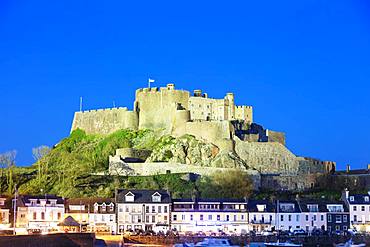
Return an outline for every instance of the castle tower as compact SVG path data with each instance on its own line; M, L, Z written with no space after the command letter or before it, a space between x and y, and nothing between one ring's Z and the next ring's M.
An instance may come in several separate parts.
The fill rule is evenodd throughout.
M228 113L227 120L234 120L235 118L235 109L234 94L232 93L227 93L226 97L225 98L227 99L228 103Z
M163 129L171 131L175 123L176 119L176 113L179 108L188 109L189 95L189 91L179 90L175 90L175 85L171 83L165 87L161 87L158 91L158 88L144 88L136 90L136 99L134 105L134 109L138 112L139 118L139 129Z

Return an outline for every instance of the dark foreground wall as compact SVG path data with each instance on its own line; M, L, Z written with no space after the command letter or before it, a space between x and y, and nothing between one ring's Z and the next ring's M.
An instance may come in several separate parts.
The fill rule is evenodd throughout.
M95 240L95 234L83 234L77 233L75 234L61 234L39 235L13 236L0 236L0 247L60 247L93 247Z

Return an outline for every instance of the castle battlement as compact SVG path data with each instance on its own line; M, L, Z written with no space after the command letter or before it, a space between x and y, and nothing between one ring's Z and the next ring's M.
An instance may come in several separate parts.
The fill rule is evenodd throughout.
M185 123L199 120L203 122L240 120L251 123L253 120L253 110L252 106L236 106L234 100L234 93L228 92L223 99L208 98L208 94L199 89L194 90L194 94L192 96L189 91L176 89L174 83L170 83L163 87L154 87L138 88L136 91L133 111L129 111L127 107L109 108L92 110L81 112L76 112L72 130L80 128L92 133L110 133L120 128L124 128L128 127L136 129L164 129L170 132L177 128L184 128ZM230 134L225 135L230 137Z

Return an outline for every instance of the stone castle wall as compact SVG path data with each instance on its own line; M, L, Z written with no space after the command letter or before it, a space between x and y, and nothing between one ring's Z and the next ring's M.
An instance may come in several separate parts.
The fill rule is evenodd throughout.
M277 142L245 142L236 137L235 140L235 150L242 159L246 162L248 166L253 168L257 170L262 173L282 173L287 175L290 174L294 175L298 173L299 167L299 162L296 156L292 153L283 145Z
M127 128L136 130L138 127L138 117L137 113L132 111L128 111L127 108L113 108L111 109L104 109L94 110L79 112L75 112L71 131L72 131L78 128L83 130L90 134L109 134L113 132L118 130Z
M179 90L175 90L173 86L169 85L165 88L150 88L138 89L136 92L136 99L134 105L134 111L137 111L139 116L139 129L165 129L171 132L174 126L176 119L176 113L178 109L188 109L189 95L189 91Z
M192 173L197 174L203 176L208 176L212 175L216 173L225 173L236 169L229 168L225 168L205 167L193 165L176 163L159 162L151 163L121 163L117 156L113 157L111 155L110 160L110 165L109 169L110 174L115 175L128 176L150 176L162 174L174 173ZM255 189L260 189L261 179L259 174L257 171L249 170L242 170L238 169L238 171L248 173L251 177L253 181Z

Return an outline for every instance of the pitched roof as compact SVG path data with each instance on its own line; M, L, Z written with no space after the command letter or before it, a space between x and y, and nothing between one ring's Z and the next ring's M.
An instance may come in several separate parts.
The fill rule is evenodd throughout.
M106 214L110 214L115 212L115 207L113 207L112 211L109 206L112 204L115 206L115 203L113 198L70 198L65 200L65 209L67 213L95 213ZM83 209L79 208L74 210L73 206L84 206ZM104 202L106 206L106 210L102 210L102 206ZM94 207L97 202L98 207L96 212Z
M251 212L260 212L262 211L259 211L257 206L260 205L266 205L265 211L262 212L272 212L271 213L276 211L276 207L275 204L270 201L266 200L248 200L248 211Z
M47 195L34 195L36 196L30 195L20 195L19 198L21 200L17 200L18 202L16 203L20 206L25 206L26 203L30 203L31 199L33 199L37 200L37 203L40 203L40 200L45 200L43 199L52 200L57 200L57 204L64 204L64 198L55 195L51 195L45 194Z
M370 205L370 195L368 194L353 194L355 195L350 195L348 199L348 203L351 204L357 204ZM352 202L351 199L351 198L353 198ZM367 198L367 201L364 199Z
M116 202L119 203L171 203L171 198L169 192L168 192L164 190L134 190L118 189L116 195ZM134 202L130 202L126 201L125 195L130 192L135 195L134 196ZM161 196L161 202L153 202L152 197L152 195L156 193L156 192L160 194Z

